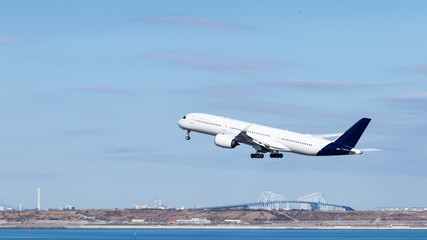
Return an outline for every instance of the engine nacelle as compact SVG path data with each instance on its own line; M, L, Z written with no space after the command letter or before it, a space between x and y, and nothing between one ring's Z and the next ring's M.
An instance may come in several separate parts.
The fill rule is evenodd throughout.
M215 144L220 147L227 148L234 148L239 145L234 139L234 136L225 134L217 134L215 138Z

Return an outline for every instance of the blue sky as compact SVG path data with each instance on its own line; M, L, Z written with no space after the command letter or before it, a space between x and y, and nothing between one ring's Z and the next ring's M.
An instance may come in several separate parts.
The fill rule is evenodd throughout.
M125 1L1 1L0 6L0 104L2 113L0 128L0 194L7 205L36 208L37 186L42 188L42 208L51 208L73 204L80 208L132 208L135 203L152 204L156 195L164 203L178 207L206 206L256 201L264 189L294 198L314 192L323 192L329 202L346 205L359 209L371 209L381 206L425 206L427 199L426 153L427 115L427 32L426 1L418 1ZM287 153L283 159L250 159L253 149L244 145L232 150L216 148L211 137L193 133L191 141L184 141L185 133L176 126L177 119L190 112L204 112L305 133L331 133L344 131L363 116L373 119L359 143L358 148L379 148L384 151L344 157L310 157Z

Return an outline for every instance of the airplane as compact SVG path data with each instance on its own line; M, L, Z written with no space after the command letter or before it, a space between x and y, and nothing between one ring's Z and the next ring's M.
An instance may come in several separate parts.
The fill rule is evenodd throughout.
M265 126L213 115L202 113L190 113L182 117L178 122L178 126L187 132L186 140L190 140L190 132L196 132L215 136L214 143L218 146L224 148L234 148L242 143L254 147L257 152L250 154L251 158L264 158L264 154L270 153L270 158L283 158L282 152L290 152L303 155L316 156L350 155L363 153L362 149L356 149L355 146L371 120L368 118L362 118L345 132L336 134L322 134L316 135L304 134ZM334 141L330 141L326 139L328 137L339 137Z

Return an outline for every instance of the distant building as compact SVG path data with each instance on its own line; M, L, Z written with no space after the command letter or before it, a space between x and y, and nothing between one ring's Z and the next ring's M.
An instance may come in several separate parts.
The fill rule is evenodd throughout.
M4 211L4 207L2 206L0 206L0 211Z
M73 205L66 205L65 208L65 210L74 210L77 208Z
M301 203L301 210L309 210L309 205L306 203Z
M147 209L148 207L148 205L146 204L134 204L134 209Z
M135 224L141 224L145 223L145 220L143 219L132 219L132 223Z
M177 220L176 223L179 224L195 224L199 225L204 224L211 224L211 221L205 218L193 218L190 220Z
M236 219L226 219L225 218L224 223L231 224L241 224L242 223L240 219L234 220Z
M427 211L427 208L423 207L379 207L375 208L375 211Z

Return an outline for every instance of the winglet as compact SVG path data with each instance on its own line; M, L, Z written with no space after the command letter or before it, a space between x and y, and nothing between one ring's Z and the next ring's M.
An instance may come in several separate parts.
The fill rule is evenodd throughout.
M248 130L251 126L251 124L250 124L247 126L237 135L235 137L237 141L242 141L244 142L249 140L247 139L251 139L252 141L252 138L247 135L247 132Z
M253 124L250 124L244 128L241 132L244 133L246 133L248 130L252 125Z

